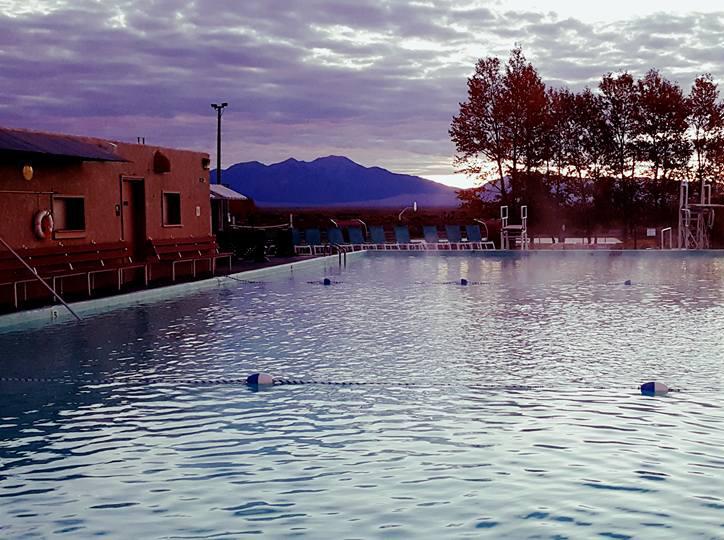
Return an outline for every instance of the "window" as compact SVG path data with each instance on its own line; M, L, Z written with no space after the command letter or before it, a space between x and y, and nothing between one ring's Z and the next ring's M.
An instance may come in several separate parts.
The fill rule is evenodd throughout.
M162 211L163 215L163 226L177 226L181 225L181 197L180 193L163 192L163 207Z
M81 196L53 196L53 208L52 210L55 232L78 232L85 231L85 199Z

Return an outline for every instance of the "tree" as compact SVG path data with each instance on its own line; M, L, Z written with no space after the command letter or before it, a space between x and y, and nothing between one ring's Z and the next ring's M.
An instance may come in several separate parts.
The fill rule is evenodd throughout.
M612 193L614 197L614 203L619 206L624 219L626 237L636 222L634 212L636 200L639 195L639 187L635 180L636 168L636 132L639 102L633 77L625 72L615 76L610 73L604 75L599 85L603 114L607 128L611 134L611 142L610 150L605 159L606 167L614 176L618 176L619 180Z
M574 118L574 96L569 90L552 88L547 91L548 115L548 123L546 153L547 162L552 164L555 170L554 179L550 180L550 172L548 182L559 206L565 206L568 201L568 195L564 180L569 173L569 168L571 164L570 153L570 141L575 131Z
M545 86L534 67L525 57L521 48L518 46L512 50L506 66L503 80L504 94L503 92L502 110L505 120L503 125L505 137L509 142L508 146L510 167L511 183L514 190L519 186L519 164L528 176L544 161L547 101Z
M520 47L515 47L505 67L504 74L499 60L491 57L479 60L474 73L468 80L468 100L460 104L459 114L453 118L450 134L457 151L456 160L465 172L474 173L484 177L486 164L494 164L503 204L508 204L509 198L516 199L523 187L518 177L521 167L529 174L543 162L545 153L543 139L546 127L546 104L545 87L535 69L525 58ZM506 176L510 174L510 183L506 185Z
M497 58L488 57L477 62L474 75L468 79L468 100L460 104L460 113L454 117L449 132L457 150L456 162L463 165L463 171L484 177L484 166L479 163L481 158L496 165L501 199L505 205L507 197L504 163L508 154L509 143L504 134L505 113L502 105L504 100L504 88L500 62Z
M711 74L703 74L694 81L688 97L688 105L689 113L688 120L691 130L691 140L693 148L695 177L701 183L702 187L706 177L714 174L719 159L720 150L724 137L724 108L719 101L719 93L717 84L713 82Z
M636 134L636 119L638 115L638 100L633 78L629 73L625 72L615 76L610 73L603 76L599 89L601 93L603 113L606 125L611 134L612 142L609 154L606 158L607 167L612 174L624 180L628 172L631 178L635 176L636 158L635 138Z
M649 163L652 181L657 182L660 178L665 181L672 173L683 172L687 167L691 153L689 144L686 139L688 108L688 104L679 86L662 77L657 70L652 69L641 79L637 82L638 100L639 106L636 111L637 146L640 152L641 158Z
M578 138L582 155L580 161L587 171L587 175L595 182L601 178L606 162L606 157L611 154L614 142L612 132L606 118L603 98L593 93L588 87L582 92L576 95L573 103L575 123L578 133Z

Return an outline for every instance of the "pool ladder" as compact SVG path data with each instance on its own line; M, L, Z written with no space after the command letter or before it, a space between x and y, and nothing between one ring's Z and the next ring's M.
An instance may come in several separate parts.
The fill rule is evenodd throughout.
M333 243L326 244L324 249L325 253L332 254L333 250L338 254L339 266L346 266L347 262L347 249L343 246L339 244Z

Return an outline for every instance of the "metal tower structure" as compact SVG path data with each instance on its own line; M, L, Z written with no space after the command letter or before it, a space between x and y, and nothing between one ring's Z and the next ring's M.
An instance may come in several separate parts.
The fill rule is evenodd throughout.
M710 232L713 227L715 219L715 208L722 208L724 205L711 203L712 187L711 183L705 181L701 183L700 193L691 196L688 181L682 181L680 187L679 213L678 220L678 240L677 244L679 249L708 249L710 245Z

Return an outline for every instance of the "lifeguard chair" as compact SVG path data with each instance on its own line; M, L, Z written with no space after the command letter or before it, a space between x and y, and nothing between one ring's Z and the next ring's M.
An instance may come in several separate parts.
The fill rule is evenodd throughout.
M724 208L723 204L715 204L711 202L712 186L710 182L701 182L701 192L693 197L694 202L690 199L689 181L682 181L680 187L680 198L678 222L678 248L683 249L708 249L710 245L710 233L713 227L715 218L715 208Z
M529 241L527 233L527 220L528 216L527 205L521 206L521 223L518 225L509 224L509 210L507 205L500 206L501 216L501 249L515 249L516 245L519 245L521 250L527 250L529 246Z

